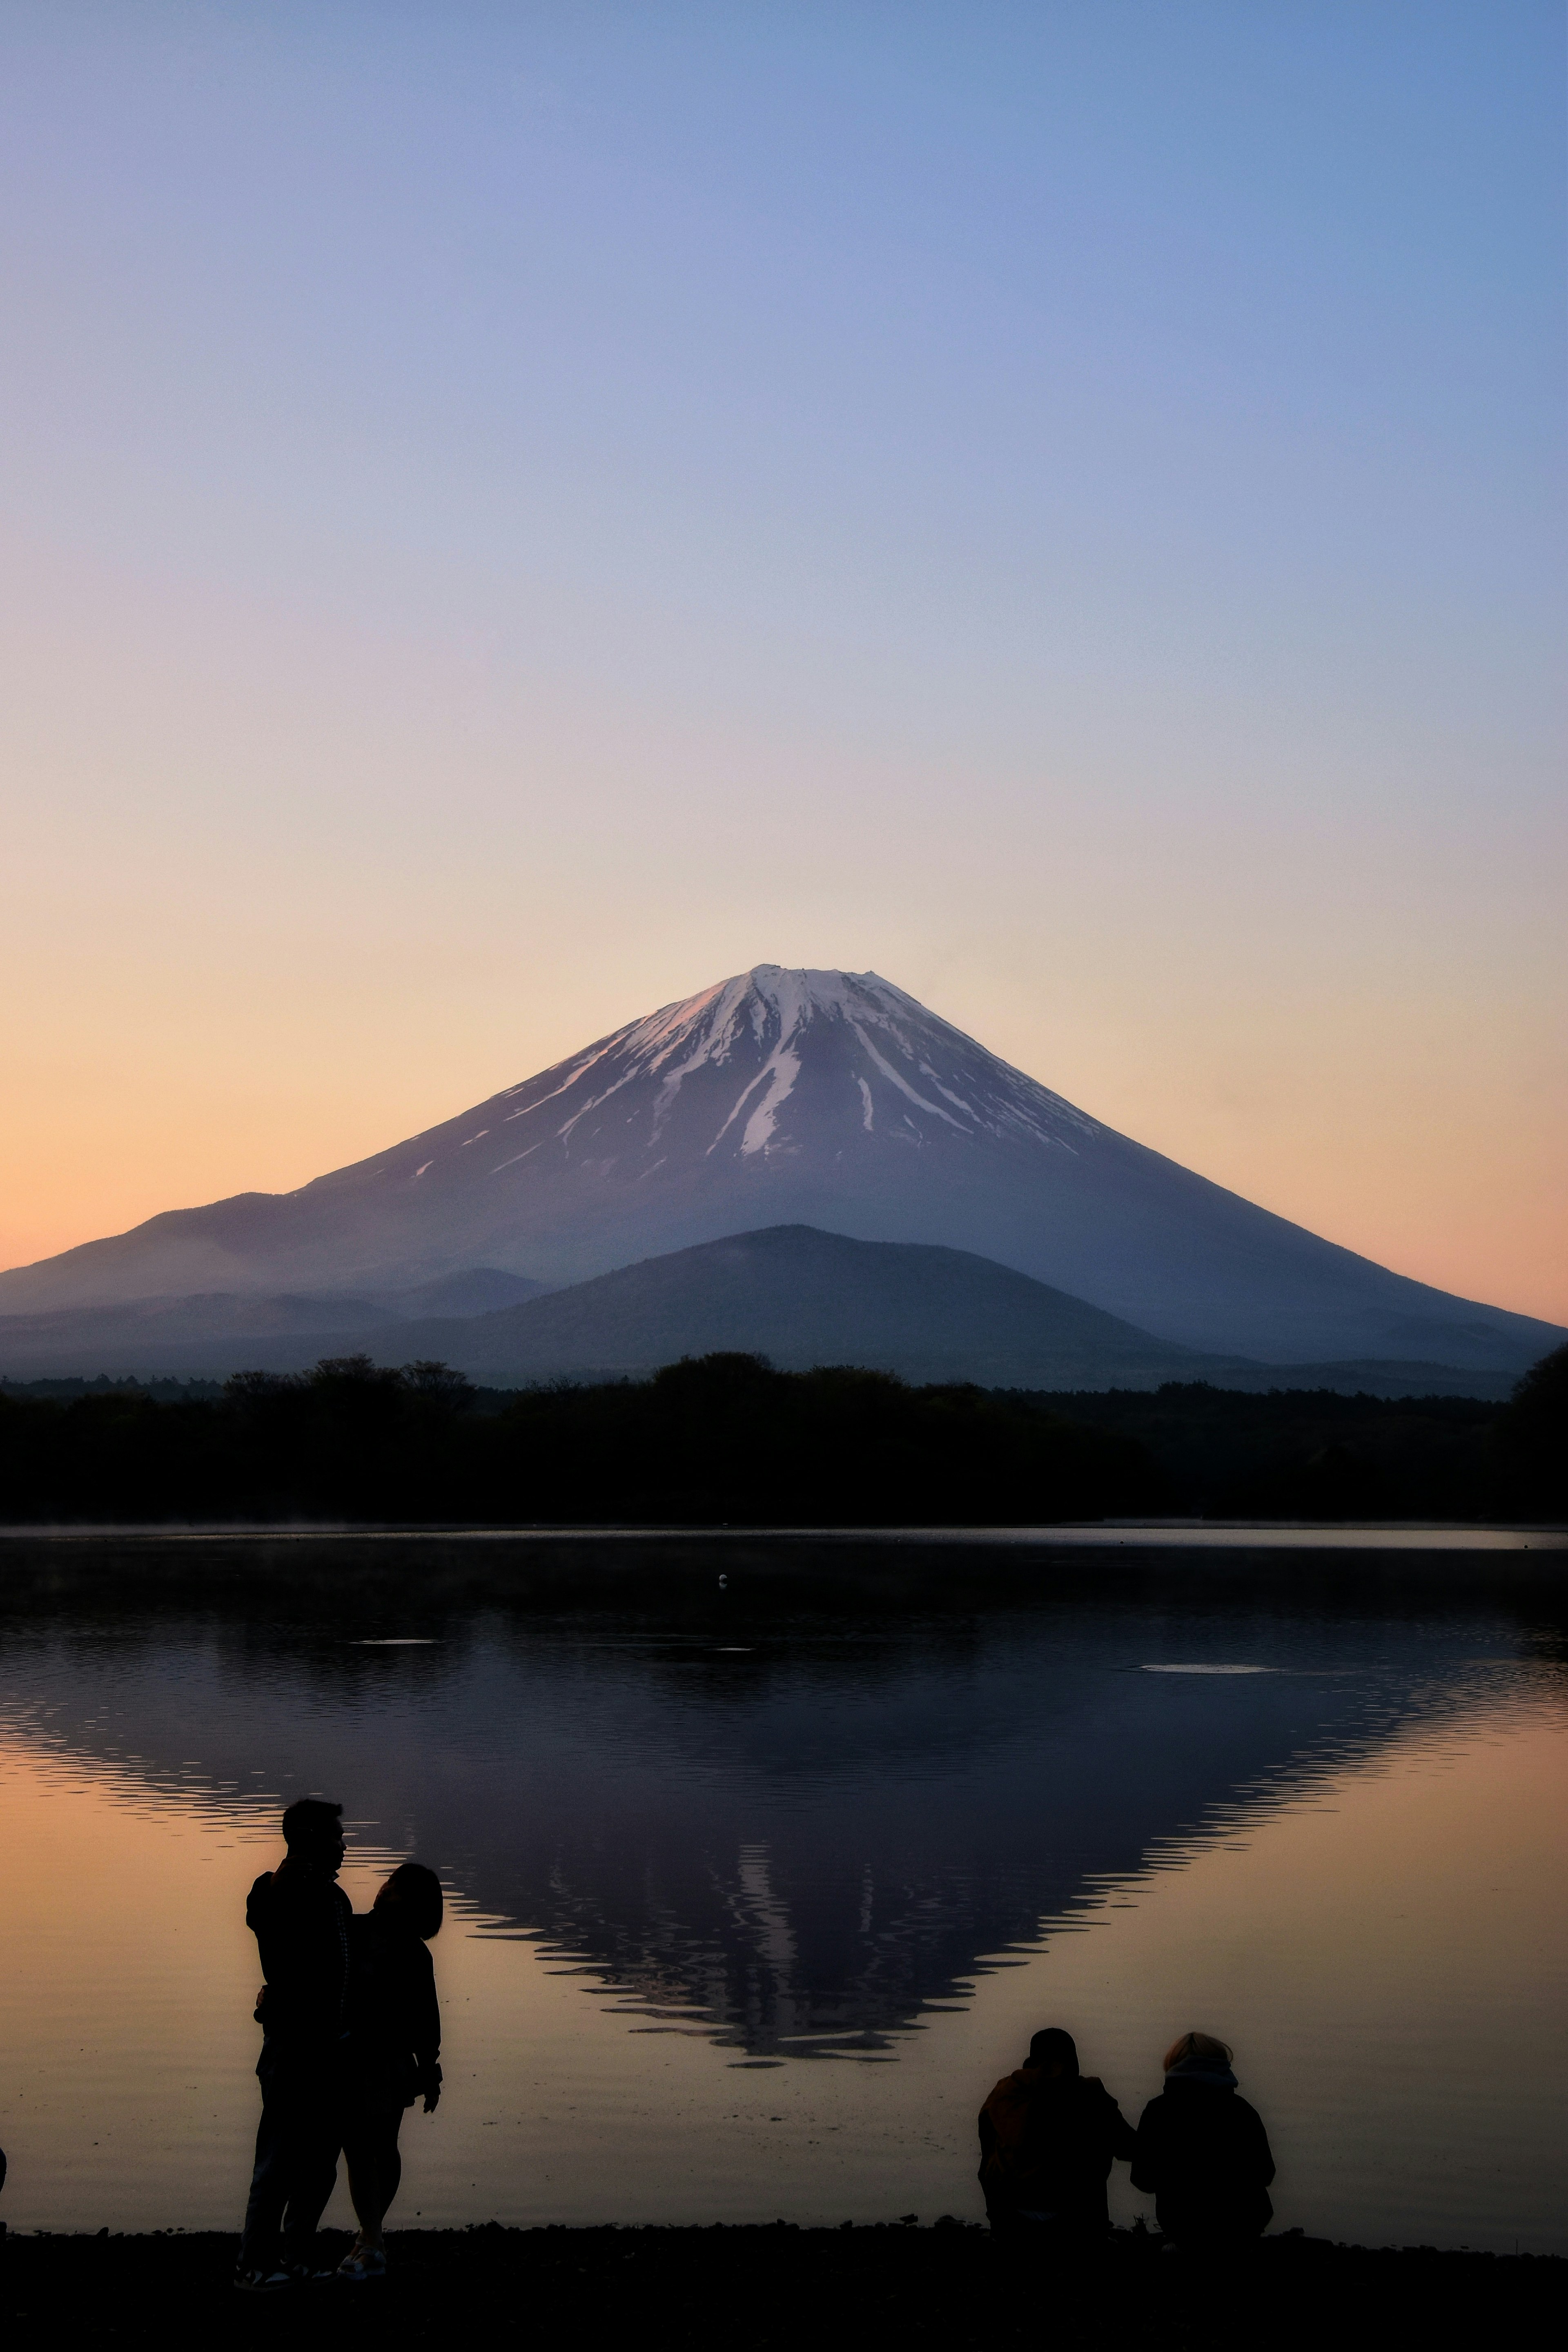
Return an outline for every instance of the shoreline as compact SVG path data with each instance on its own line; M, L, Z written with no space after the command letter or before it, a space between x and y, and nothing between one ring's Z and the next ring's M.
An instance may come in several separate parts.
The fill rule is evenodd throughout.
M34 2233L0 2240L0 2318L37 2339L175 2343L197 2340L436 2343L462 2325L540 2332L557 2341L643 2338L760 2352L811 2341L864 2346L911 2338L949 2352L1057 2340L1104 2347L1320 2345L1327 2329L1353 2327L1357 2338L1459 2344L1542 2336L1568 2316L1568 2257L1342 2245L1294 2234L1265 2238L1231 2263L1166 2256L1157 2234L1122 2230L1071 2263L946 2217L932 2224L604 2227L388 2231L389 2280L357 2287L329 2281L263 2297L240 2297L230 2285L237 2236L177 2231L138 2235ZM322 2257L335 2263L349 2243L346 2232L322 2232Z
M1152 1549L1501 1552L1568 1551L1568 1524L1553 1522L1475 1523L1448 1520L1327 1521L1133 1518L1007 1525L917 1524L802 1526L700 1524L280 1521L0 1523L0 1541L61 1542L373 1542L647 1543L882 1545L909 1544L1054 1549Z

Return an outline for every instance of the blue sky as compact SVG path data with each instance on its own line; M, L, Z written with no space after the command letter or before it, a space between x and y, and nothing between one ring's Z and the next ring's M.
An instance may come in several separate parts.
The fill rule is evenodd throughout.
M4 754L18 850L7 929L27 1018L5 1082L21 1119L15 1257L210 1192L296 1181L428 1122L655 1004L759 960L875 966L1102 1118L1408 1273L1565 1314L1562 948L1563 10L1536 5L169 5L0 7L0 386L8 640Z

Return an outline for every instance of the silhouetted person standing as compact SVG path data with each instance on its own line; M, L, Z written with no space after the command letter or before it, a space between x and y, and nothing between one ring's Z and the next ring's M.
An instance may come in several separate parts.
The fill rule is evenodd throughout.
M235 2284L247 2292L268 2292L310 2277L316 2229L333 2188L341 2143L342 2064L349 1980L351 1905L335 1883L344 1857L340 1805L306 1798L287 1808L281 1823L288 1854L277 1870L258 1876L250 1890L246 1920L258 1937L265 1981L257 2013L265 2033L257 2070L264 2102Z
M1064 2239L1089 2241L1110 2230L1106 2187L1112 2160L1132 2158L1138 2142L1116 2103L1098 2078L1080 2076L1075 2042L1063 2029L1051 2028L1034 2034L1025 2065L995 2084L978 2117L983 2158L979 2171L992 2227L1048 2231Z
M1164 2056L1165 2087L1145 2108L1140 2122L1132 2176L1134 2187L1154 2195L1160 2229L1174 2245L1192 2252L1232 2250L1261 2234L1274 2212L1268 2190L1276 2174L1265 2126L1253 2106L1238 2096L1230 2047L1205 2033L1187 2032Z
M353 2283L383 2277L386 2268L383 2222L402 2179L398 2137L403 2114L422 2095L426 2115L434 2113L440 2095L440 2014L428 1942L441 1930L445 1900L438 1877L426 1866L410 1862L395 1868L378 1891L370 1915L353 1919L353 1958L343 2146L359 2234L336 2275Z

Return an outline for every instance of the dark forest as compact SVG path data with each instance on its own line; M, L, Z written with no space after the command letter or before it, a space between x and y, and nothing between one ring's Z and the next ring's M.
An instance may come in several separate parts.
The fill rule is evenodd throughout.
M0 1519L10 1524L318 1520L474 1525L994 1526L1153 1515L1319 1520L1549 1518L1568 1509L1568 1348L1526 1374L1509 1405L1450 1398L1390 1400L1298 1391L1255 1395L1184 1383L1145 1391L1027 1394L958 1387L910 1388L887 1374L842 1369L782 1374L752 1356L712 1356L672 1365L649 1381L484 1392L438 1363L381 1370L363 1358L327 1360L305 1375L242 1374L215 1391L120 1383L46 1383L0 1391Z

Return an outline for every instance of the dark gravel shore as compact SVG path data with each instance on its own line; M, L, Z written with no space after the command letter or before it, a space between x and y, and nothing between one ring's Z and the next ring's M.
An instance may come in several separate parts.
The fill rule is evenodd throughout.
M974 2228L942 2222L933 2227L476 2230L395 2233L387 2282L358 2287L327 2283L264 2298L241 2298L229 2285L237 2241L216 2234L13 2237L0 2245L0 2323L14 2343L277 2344L448 2342L476 2328L564 2346L649 2342L748 2352L751 2347L918 2345L994 2352L997 2346L1234 2347L1488 2346L1563 2341L1568 2326L1568 2261L1415 2250L1367 2251L1294 2237L1268 2240L1239 2265L1218 2270L1161 2253L1157 2239L1123 2232L1075 2269L1052 2268Z

